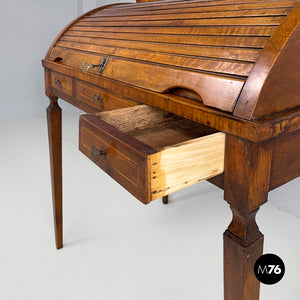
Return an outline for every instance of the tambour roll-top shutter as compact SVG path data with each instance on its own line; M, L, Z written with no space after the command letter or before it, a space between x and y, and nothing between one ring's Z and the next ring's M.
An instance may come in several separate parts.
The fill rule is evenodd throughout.
M83 64L102 66L102 71L97 67L86 69L89 73L110 78L130 85L160 93L175 93L198 100L205 105L231 113L239 117L249 119L275 113L278 108L269 106L268 89L261 98L261 91L269 75L271 69L284 49L288 38L292 35L299 23L299 11L297 1L235 1L231 0L211 1L192 1L162 1L133 4L119 4L96 9L79 18L64 30L50 49L46 59L60 62L70 67L84 70ZM299 100L279 104L281 110L300 105ZM287 30L287 36L278 43L278 50L274 49L274 43L283 30ZM274 50L271 58L264 54L264 48ZM256 84L255 80L260 80L258 89L251 94ZM284 65L284 56L279 66ZM266 69L261 70L268 60ZM249 88L246 92L242 91L245 87ZM290 19L294 20L294 24L290 24ZM260 102L260 108L255 108Z

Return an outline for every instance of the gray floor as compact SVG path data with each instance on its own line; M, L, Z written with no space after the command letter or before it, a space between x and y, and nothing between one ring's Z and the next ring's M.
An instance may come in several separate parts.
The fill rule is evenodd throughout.
M223 296L222 286L222 233L229 223L231 218L230 210L223 199L222 191L207 182L203 182L172 195L170 205L164 206L159 199L147 206L143 205L94 165L78 151L78 115L68 113L64 118L63 136L64 172L65 247L57 252L54 247L50 182L45 120L34 120L1 125L0 130L1 145L0 150L0 226L1 230L0 249L0 299L7 300L99 299L112 300L187 300L211 299L221 300ZM300 229L300 221L266 203L261 209L257 217L260 228L265 235L265 253L277 253L286 263L286 274L280 283L272 286L262 285L261 292L261 300L300 300L299 274L300 266L300 243L298 238ZM282 197L288 197L288 193L282 193Z

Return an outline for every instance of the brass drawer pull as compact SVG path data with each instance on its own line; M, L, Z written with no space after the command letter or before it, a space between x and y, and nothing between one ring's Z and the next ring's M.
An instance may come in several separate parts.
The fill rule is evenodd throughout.
M88 72L90 68L94 68L98 67L99 71L99 74L101 74L104 70L108 62L109 58L109 56L105 56L102 60L100 64L96 65L91 65L85 62L82 64L81 68L84 73L87 73Z
M96 146L93 146L91 150L91 155L94 162L97 162L99 158L99 156L101 156L106 155L106 151L105 148L103 148L99 150L98 149Z
M102 96L101 95L97 96L97 94L94 94L93 99L93 100L96 105L97 101L98 101L102 102L103 100Z
M62 81L59 79L55 78L54 81L54 83L60 86L62 85Z

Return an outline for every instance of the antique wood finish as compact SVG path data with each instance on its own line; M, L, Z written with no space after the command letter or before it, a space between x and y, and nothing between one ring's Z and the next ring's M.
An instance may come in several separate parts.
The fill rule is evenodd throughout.
M167 112L144 105L134 107L105 112L94 115L82 116L80 122L80 130L79 149L88 157L142 202L146 204L155 199L166 196L176 191L223 172L224 166L224 155L225 135L221 133L216 133L211 129L207 127L176 116ZM105 148L105 155L94 159L93 152L94 146L99 151ZM167 203L167 199L163 199L163 203Z
M72 96L72 78L65 76L65 75L54 72L50 72L50 85L51 85L53 90L57 90L58 93L67 95Z
M254 264L257 259L263 253L263 235L261 234L255 221L255 216L260 205L266 202L269 189L272 155L272 142L253 143L233 136L227 135L226 140L225 154L224 191L224 199L230 204L233 214L233 220L224 234L224 292L225 300L238 299L244 300L259 299L259 282L256 278L253 270Z
M270 187L270 191L300 176L300 162L298 158L300 151L300 145L299 141L300 137L300 131L284 135L283 137L274 139L273 146L272 166L271 170Z
M117 181L137 198L145 203L148 201L148 192L146 188L148 184L147 179L147 156L155 152L155 150L149 146L135 139L128 136L102 120L98 117L93 115L89 115L80 118L80 125L79 148L82 152L92 160L108 174ZM98 151L105 150L105 154L101 156L96 160L92 157L92 148L96 146Z
M296 3L291 1L274 1L278 5L272 6L273 1L263 5L258 1L251 3L239 4L234 6L232 1L215 1L209 9L200 1L191 1L187 4L181 1L175 1L166 9L167 2L159 2L153 3L143 3L134 5L126 4L93 11L74 22L63 32L49 51L46 60L55 61L59 58L65 65L78 69L84 63L98 65L105 56L108 60L107 64L101 75L136 87L159 93L167 93L178 88L193 92L204 105L214 107L224 111L233 112L244 84L266 44L269 44L270 37L290 12ZM99 76L97 69L91 69L90 72ZM144 14L145 10L155 14ZM163 31L173 29L173 33ZM192 8L196 8L196 12L191 12ZM182 6L182 12L177 11ZM107 27L112 28L106 32ZM198 30L204 27L204 31Z
M123 95L114 92L99 88L95 86L85 83L79 80L76 85L76 95L78 100L83 103L93 107L97 111L101 111L112 110L120 108L124 108L137 105L138 102L126 97Z
M300 148L300 89L298 84L300 77L300 6L298 0L253 0L249 1L223 0L206 1L196 0L185 1L179 0L154 1L140 0L140 3L116 4L95 9L71 22L55 39L42 63L45 69L45 91L51 102L47 110L56 244L57 248L62 248L62 177L61 154L61 110L56 101L60 98L90 114L80 117L80 150L144 204L161 197L164 204L168 204L168 194L201 180L206 179L224 190L224 198L229 204L233 214L232 220L224 234L224 300L259 300L259 283L254 276L253 267L256 260L263 252L263 236L254 219L259 209L267 200L268 192L300 175L300 161L298 155ZM87 64L99 66L87 69Z
M265 142L255 143L232 136L227 135L226 140L225 156L226 156L225 164L224 193L224 199L232 206L244 212L248 213L256 209L267 201L267 195L269 190L270 178L270 173L272 158L272 150L273 144L267 141Z
M300 130L285 135L277 137L272 140L272 145L273 149L272 154L272 159L270 177L269 191L274 189L300 176L300 162L298 158L300 151L300 145L299 141L300 137ZM209 182L222 189L224 189L224 173L208 179Z
M48 131L49 141L50 164L51 166L52 190L53 205L55 230L56 248L58 249L62 248L63 244L63 234L62 195L62 148L61 125L61 108L59 107L57 102L58 98L54 96L49 96L50 104L47 110Z
M263 253L263 243L264 239L263 235L258 235L258 237L248 245L244 245L237 241L230 231L226 231L223 238L224 240L224 300L230 300L234 299L245 300L253 300L259 299L260 283L256 278L253 271L255 262Z
M218 175L207 180L207 181L220 188L224 190L224 173L223 173L219 175Z
M299 52L300 44L299 40L300 36L300 3L297 4L276 30L266 45L246 82L238 102L234 111L234 115L249 119L254 119L300 106L299 92L300 92L298 81L300 74L300 67Z
M168 196L163 196L162 199L163 204L168 204L169 200L169 196L167 195Z
M255 121L249 121L235 117L230 114L201 105L198 101L170 94L160 94L128 85L103 77L92 74L86 74L79 70L43 60L43 66L47 69L52 69L66 74L73 77L78 78L83 81L90 82L100 87L120 93L131 99L137 99L142 102L168 111L194 121L211 127L223 132L239 136L252 141L260 141L268 139L281 134L297 130L300 125L300 110L299 108L286 112L281 113ZM63 98L76 106L82 106L82 102L78 101L74 98ZM81 108L85 111L89 112L87 109Z
M138 0L135 2L139 3L146 2L161 1L163 0L161 0Z

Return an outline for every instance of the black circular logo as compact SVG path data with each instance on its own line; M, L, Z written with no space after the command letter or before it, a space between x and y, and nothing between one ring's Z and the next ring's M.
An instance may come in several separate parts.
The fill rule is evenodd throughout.
M265 254L258 258L254 266L254 272L257 279L262 283L270 285L275 284L280 281L283 277L285 272L285 266L281 258L276 255L272 254Z

